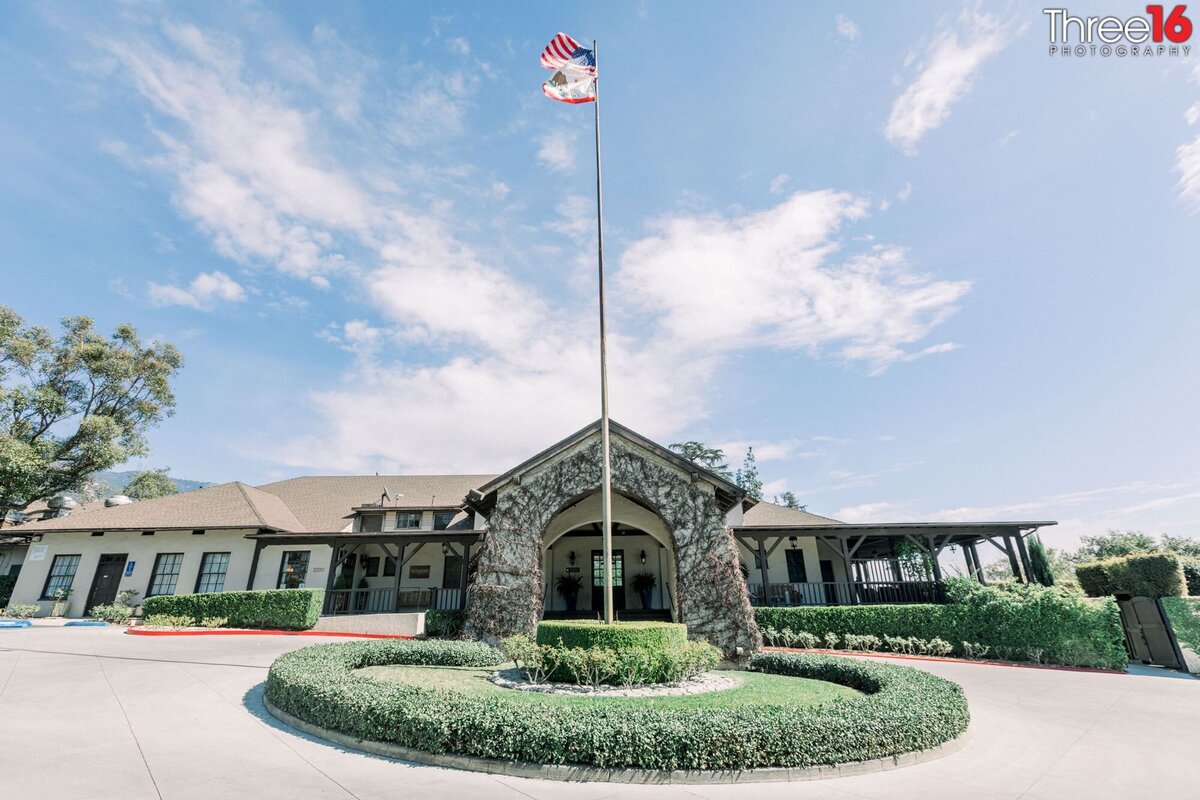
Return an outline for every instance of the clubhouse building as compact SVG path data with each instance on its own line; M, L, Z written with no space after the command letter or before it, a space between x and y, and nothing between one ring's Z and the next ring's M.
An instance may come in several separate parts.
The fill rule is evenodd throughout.
M48 614L57 588L72 588L68 616L82 616L131 589L140 596L259 589L325 588L325 616L465 609L468 634L490 638L529 629L546 616L595 616L603 606L599 434L597 421L499 475L304 476L256 487L234 482L142 502L112 500L75 509L60 501L0 530L7 573L18 575L10 603L36 603ZM1053 521L851 524L748 497L739 486L614 422L612 426L614 600L619 618L669 618L684 622L728 652L758 646L751 606L939 602L943 567L953 553L957 572L983 579L979 548L997 547L1019 581L1029 574L1025 537Z

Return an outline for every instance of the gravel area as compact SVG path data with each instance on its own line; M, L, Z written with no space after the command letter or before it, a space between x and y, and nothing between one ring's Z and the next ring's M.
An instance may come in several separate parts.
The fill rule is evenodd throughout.
M633 688L617 687L606 687L596 690L589 686L567 683L550 683L534 684L529 682L522 671L515 667L497 672L491 676L491 681L501 687L515 690L550 694L627 697L672 696L699 694L735 688L743 683L740 678L728 673L710 672L678 684L645 686Z

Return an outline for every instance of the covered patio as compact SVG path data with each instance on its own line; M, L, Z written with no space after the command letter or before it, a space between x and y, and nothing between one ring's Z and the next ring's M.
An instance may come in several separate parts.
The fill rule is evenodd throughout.
M317 574L324 572L325 592L323 616L441 610L459 610L465 608L466 592L473 551L482 531L469 529L431 531L344 532L320 534L261 533L247 536L256 542L248 580L253 583L261 551L269 547L329 547L328 569L317 564L310 572ZM344 578L345 588L338 588L339 577Z
M733 527L733 532L743 552L748 591L753 605L783 606L945 602L942 587L945 569L942 559L948 550L961 552L965 567L961 574L986 583L979 548L991 545L1001 553L1018 583L1030 581L1030 563L1025 539L1043 527L1054 525L1052 521L1018 521L1014 522L944 523L807 524ZM820 580L810 579L809 563L818 566ZM782 547L784 558L773 557Z

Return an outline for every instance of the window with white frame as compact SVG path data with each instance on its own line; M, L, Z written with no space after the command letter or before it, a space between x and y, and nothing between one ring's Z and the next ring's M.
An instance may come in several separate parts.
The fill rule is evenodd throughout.
M149 585L144 596L149 597L159 595L171 595L175 593L183 559L183 553L159 553L156 558Z
M71 589L81 557L80 555L55 555L51 568L46 580L41 598L43 600L50 600L55 599L54 594L58 589Z
M209 593L222 591L229 564L230 552L210 552L203 554L195 591L197 593Z
M396 529L416 529L421 527L421 512L417 511L403 511L397 512L396 525Z

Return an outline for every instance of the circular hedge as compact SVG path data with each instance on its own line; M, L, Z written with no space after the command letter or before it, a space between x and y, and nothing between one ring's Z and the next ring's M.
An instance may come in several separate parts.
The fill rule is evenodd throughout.
M568 621L543 621L538 626L536 640L538 644L557 645L561 643L565 647L589 648L595 646L615 650L631 647L643 647L653 649L681 647L687 642L687 626L683 624L652 621L634 622L601 623L597 620L572 620Z
M829 681L861 690L865 696L808 707L779 705L673 709L617 705L597 697L589 708L522 702L495 695L484 696L377 681L354 671L362 667L395 664L443 666L493 666L504 660L493 648L470 642L374 641L312 646L283 655L270 667L265 696L272 705L310 724L368 741L387 742L437 755L446 753L536 764L580 764L600 767L666 770L732 770L769 767L809 767L879 759L934 747L957 737L967 729L970 714L960 686L912 668L827 656L769 653L751 658L751 670Z

